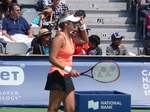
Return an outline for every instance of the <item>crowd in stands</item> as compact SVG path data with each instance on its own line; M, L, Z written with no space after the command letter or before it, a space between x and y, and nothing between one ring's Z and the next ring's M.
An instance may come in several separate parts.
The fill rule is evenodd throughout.
M34 54L42 54L49 55L50 51L50 41L52 41L52 36L51 38L52 31L51 31L55 22L59 17L62 13L67 12L71 14L67 5L66 3L65 5L65 0L37 0L37 2L38 8L41 13L30 23L27 22L25 18L21 17L20 14L21 9L19 5L17 4L17 0L1 0L0 3L0 18L2 21L2 35L4 35L0 37L2 45L5 47L8 42L22 42L26 43L29 47L29 51ZM89 43L83 44L74 44L74 46L75 50L74 55L102 55L102 50L100 46L100 41L101 41L99 36L95 34L96 35L88 35L89 37ZM111 39L112 43L106 48L106 55L129 55L129 54L126 48L122 45L121 46L121 42L124 37L123 35L118 33L119 32L115 32L111 35ZM141 0L140 5L141 3L140 17L144 17L145 19L148 14L148 10L147 9L149 5L142 5L143 1L150 1L150 0ZM86 14L84 10L79 10L74 13L75 18L76 17L81 17L85 18ZM41 31L40 29L39 32L38 36L35 36L33 31L31 27L41 27ZM80 35L80 30L78 26L78 24L76 30L71 32L72 35ZM87 34L89 30L90 30L87 26ZM59 27L58 30L62 30ZM0 49L0 53L4 53L1 51Z
M145 55L150 55L150 49L149 51L150 45L150 0L137 0L138 6L138 17L139 27L139 31L141 34L142 35L146 35L142 37L144 42L144 49Z
M48 6L51 6L53 3L53 1L49 0L38 0L37 4L39 8L40 12L44 7ZM61 3L65 4L65 0L60 0Z
M1 36L1 42L5 44L7 44L9 42L25 42L29 47L31 46L31 42L34 37L33 35L33 31L26 20L22 17L20 15L20 6L16 3L11 3L9 7L9 12L8 10L9 14L7 16L2 19L2 35L4 36Z

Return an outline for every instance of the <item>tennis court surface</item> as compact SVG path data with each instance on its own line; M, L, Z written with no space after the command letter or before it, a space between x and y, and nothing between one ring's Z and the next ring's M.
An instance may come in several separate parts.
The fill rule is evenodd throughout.
M47 112L47 108L0 108L0 112ZM150 109L131 109L131 112L150 112ZM58 112L64 112L62 108L60 108Z

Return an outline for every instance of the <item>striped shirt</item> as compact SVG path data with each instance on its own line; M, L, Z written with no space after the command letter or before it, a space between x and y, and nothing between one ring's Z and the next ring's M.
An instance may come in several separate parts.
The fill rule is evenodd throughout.
M54 20L58 19L61 13L62 14L64 12L69 12L70 14L68 6L66 4L60 3L60 5L55 7L56 6L52 5L51 6L54 12L54 16L53 14L54 18Z

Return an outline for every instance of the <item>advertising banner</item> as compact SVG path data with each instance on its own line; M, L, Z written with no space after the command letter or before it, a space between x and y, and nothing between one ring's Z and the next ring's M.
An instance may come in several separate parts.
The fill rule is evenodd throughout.
M12 56L2 57L1 55L0 60L0 106L3 107L17 106L32 107L48 107L49 91L44 90L45 85L48 73L51 65L48 61L48 57L34 56L22 57L16 56ZM76 77L72 78L75 86L75 91L120 91L131 95L131 108L150 108L150 59L143 57L102 57L81 57L74 57L73 62L73 68L79 72L83 72L89 69L98 62L106 60L112 60L117 63L120 70L120 75L117 80L109 83L102 83L95 80L86 76ZM91 70L86 74L91 75ZM111 72L108 68L105 72ZM109 77L104 75L103 75L105 77Z
M89 112L121 112L119 111L126 112L131 112L131 95L117 91L81 91L77 92L77 90L75 94L76 102L76 112L86 112L84 111Z

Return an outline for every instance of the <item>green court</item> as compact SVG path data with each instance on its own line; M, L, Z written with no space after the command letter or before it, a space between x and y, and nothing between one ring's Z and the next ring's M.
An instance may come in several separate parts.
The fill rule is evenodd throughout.
M47 108L0 108L0 112L47 112ZM150 112L150 109L132 109L131 112ZM64 112L63 109L61 109L57 112Z

